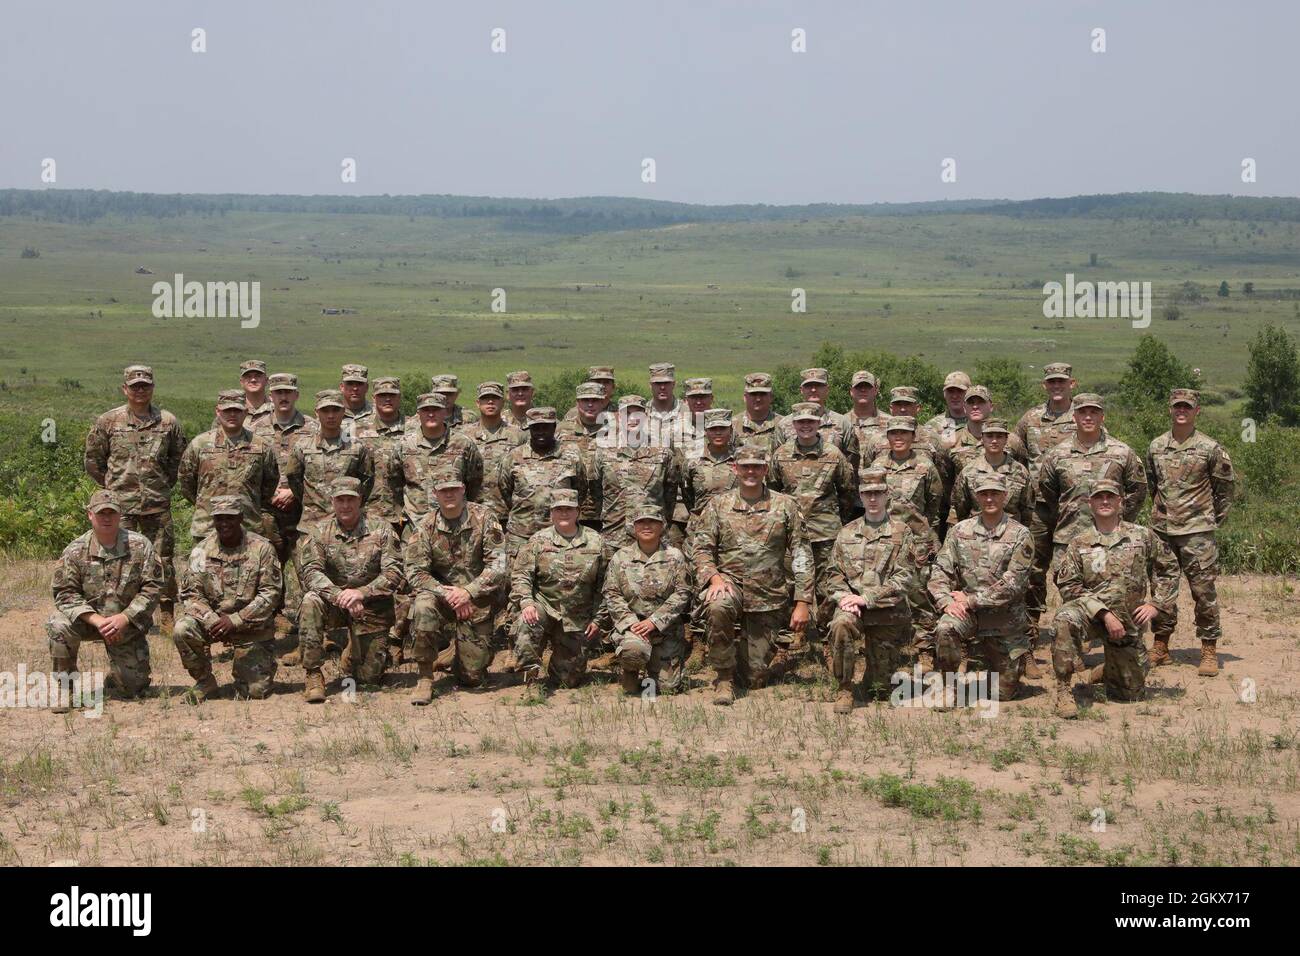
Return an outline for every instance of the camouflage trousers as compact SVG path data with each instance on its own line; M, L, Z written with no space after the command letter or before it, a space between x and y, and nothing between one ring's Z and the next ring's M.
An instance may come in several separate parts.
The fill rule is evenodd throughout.
M649 638L640 637L629 630L617 630L614 635L615 652L618 663L625 670L640 672L644 670L654 682L657 693L675 693L686 689L687 681L685 666L687 646L680 628L671 633L661 634L657 631Z
M170 509L150 514L121 514L121 527L127 530L134 531L148 538L162 565L163 581L160 603L174 604L177 598L177 586L174 561L175 547L174 525Z
M297 517L274 510L263 516L263 535L267 536L267 528L274 529L276 538L268 538L274 545L281 564L283 584L281 614L293 624L297 625L303 589L299 575L299 565L296 546L301 536L297 524ZM291 562L293 566L293 571L288 570Z
M1030 625L1031 636L1037 637L1040 618L1046 607L1048 570L1053 558L1053 549L1049 542L1043 544L1035 541L1035 552L1029 578L1029 585L1026 595L1026 607Z
M936 664L942 671L956 673L964 661L968 673L983 671L998 673L999 699L1013 700L1019 690L1030 646L1028 618L1023 605L1004 609L969 611L964 620L944 612L935 628Z
M931 564L918 564L917 574L913 576L913 582L906 592L906 600L910 609L915 649L918 654L924 651L935 652L934 629L938 618L927 588Z
M831 672L841 688L851 687L858 647L864 648L866 663L862 684L864 694L887 698L891 687L893 673L907 665L912 656L913 636L909 609L905 603L895 608L861 609L861 616L836 609L831 618L828 630Z
M1112 641L1100 620L1088 617L1081 601L1070 601L1057 610L1054 621L1055 632L1052 647L1052 660L1056 679L1061 682L1068 681L1075 670L1081 668L1083 653L1090 642L1100 640L1104 648L1104 680L1108 699L1131 701L1142 699L1146 673L1149 668L1147 650L1140 630L1131 622L1125 621L1126 633L1117 641Z
M742 595L734 588L714 601L707 600L707 589L699 595L706 631L709 664L716 669L734 669L737 680L744 686L762 687L766 682L782 628L789 624L790 607L757 611L744 611ZM738 640L736 632L739 625L741 632Z
M831 540L811 541L809 545L813 558L813 606L810 610L811 614L806 636L808 640L819 641L836 610L835 606L825 599L824 581L830 564L830 557L835 542Z
M1222 635L1216 585L1218 570L1218 555L1215 537L1212 532L1172 535L1156 532L1157 536L1170 547L1178 561L1181 572L1186 577L1194 603L1194 618L1197 637L1202 640L1217 641ZM1176 605L1169 614L1161 614L1152 621L1153 636L1169 641L1177 624L1178 613Z
M577 687L582 681L587 665L582 631L566 631L562 622L539 608L539 622L534 625L527 624L520 615L516 626L515 639L515 656L519 665L525 667L540 665L545 647L549 644L551 648L551 656L548 666L548 677L562 686L570 688Z
M318 670L323 664L325 654L324 639L329 630L346 627L349 632L350 656L354 672L352 676L362 683L372 684L380 682L387 663L387 636L393 622L393 602L389 599L367 603L360 616L354 617L343 609L329 603L318 592L310 591L302 599L299 629L303 668L308 671Z
M103 642L110 665L110 673L126 695L135 696L147 688L151 680L149 646L144 633L130 623L122 639L114 644L105 643L97 629L84 620L71 621L63 612L55 610L46 623L49 650L56 669L75 670L80 644L84 641Z
M265 627L258 627L255 631L232 634L221 640L233 647L234 655L232 673L237 693L260 700L270 695L278 665L274 648L273 634ZM186 615L175 622L173 640L182 662L190 676L197 681L211 676L211 646L215 640L209 637L207 627L196 618Z
M493 620L491 616L479 621L457 621L453 610L443 599L427 591L422 591L414 595L411 607L410 622L412 637L412 658L419 662L431 662L454 641L455 645L454 676L461 686L480 686L486 682L488 667L492 660Z

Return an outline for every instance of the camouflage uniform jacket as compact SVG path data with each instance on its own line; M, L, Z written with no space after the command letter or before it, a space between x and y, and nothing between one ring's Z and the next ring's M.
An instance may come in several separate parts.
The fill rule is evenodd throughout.
M779 446L778 427L780 419L774 414L770 414L768 418L761 423L755 423L746 412L733 422L733 432L735 444L739 446L752 443L764 447L769 454Z
M1025 526L1030 528L1033 518L1033 488L1027 467L1004 452L1002 464L995 466L991 465L982 452L963 468L954 485L951 497L951 508L948 519L950 525L973 515L978 515L979 509L973 489L975 480L985 474L1001 474L1007 485L1006 513Z
M412 591L416 593L423 591L441 597L447 588L453 586L465 589L476 607L470 623L481 623L491 616L493 599L506 589L509 579L503 532L493 513L486 505L466 501L464 511L458 520L448 521L438 509L428 516L406 543L404 559Z
M813 564L811 552L805 539L798 504L790 496L768 490L754 503L746 501L738 488L714 497L698 517L692 543L697 582L701 588L708 587L713 576L721 575L740 591L744 612L770 611L784 608L790 603L793 583L793 600L811 604L813 585Z
M91 530L73 540L63 551L54 569L52 590L55 607L74 623L82 614L95 613L105 616L124 613L133 626L142 632L147 632L151 625L153 612L161 594L162 566L148 538L143 535L120 528L112 549L104 549Z
M397 492L403 481L397 447L407 428L409 420L400 413L392 423L386 424L375 414L357 419L354 424L353 436L370 447L374 468L374 481L364 509L367 517L397 526L402 523L402 511Z
M894 518L889 518L877 523L868 522L864 516L845 524L837 536L825 574L825 589L829 601L834 604L850 594L862 596L867 602L866 610L900 609L906 613L908 592L914 587L917 570L915 559L917 548L913 533L904 523Z
M955 474L959 475L966 466L982 456L983 452L982 440L974 436L966 425L955 433L950 452ZM1028 465L1028 456L1023 444L1015 434L1008 434L1004 453L1022 464Z
M813 445L803 448L796 439L780 446L772 456L767 478L770 487L793 497L798 502L803 522L805 540L811 542L834 541L848 515L852 513L858 501L856 476L850 462L838 448L829 446L820 435Z
M614 628L624 632L640 620L648 619L654 622L657 633L652 637L679 636L692 598L691 572L687 560L679 549L664 545L648 557L635 542L615 552L606 571L603 588L605 609Z
M1053 544L1064 544L1076 533L1092 524L1089 497L1093 481L1104 475L1118 481L1124 493L1123 519L1130 522L1137 517L1147 493L1146 477L1141 462L1129 446L1103 432L1100 438L1087 449L1080 446L1076 436L1057 445L1043 459L1035 492L1035 517L1032 531L1041 542L1050 533Z
M184 498L194 504L191 533L195 541L200 541L212 531L213 523L207 509L212 496L239 495L247 508L242 521L247 532L260 530L262 511L267 508L279 482L279 469L274 449L264 434L254 434L246 428L231 441L220 428L202 433L189 444L182 457L178 475L178 485Z
M208 628L216 624L221 614L226 614L248 642L274 639L274 616L281 603L282 587L282 571L273 546L258 534L245 532L243 541L233 549L224 549L214 531L192 549L188 567L182 576L181 595L185 615L192 616Z
M427 438L420 427L414 425L395 446L395 480L401 483L394 491L396 499L402 502L407 521L415 524L432 508L437 508L432 488L441 480L454 478L463 481L467 500L478 501L483 481L482 457L475 442L460 431L444 428L443 434L435 439Z
M344 417L341 424L341 433L348 438L355 437L363 424L373 417L374 411L372 402L366 401L360 409L354 409L344 406Z
M994 529L987 528L981 516L964 519L949 532L930 572L928 590L938 609L944 611L953 600L953 591L965 592L970 610L983 613L1014 612L1024 615L1024 603L1034 559L1034 545L1029 529L1004 513Z
M1220 443L1199 431L1195 431L1181 444L1168 432L1152 441L1145 458L1145 473L1154 498L1149 525L1155 531L1175 535L1211 532L1223 523L1231 507L1235 478L1231 459Z
M564 630L570 632L582 631L596 618L601 602L601 590L606 564L602 536L591 529L579 525L573 538L566 538L551 526L532 536L518 554L512 567L510 600L522 610L532 605L561 623Z
M887 433L888 414L878 412L874 417L860 418L853 412L849 412L846 417L854 434L855 441L858 452L858 460L852 462L856 471L861 465L861 457L879 441L885 441Z
M938 533L943 493L942 481L936 465L928 456L913 449L906 460L898 461L889 453L873 462L874 467L884 468L890 493L890 514L904 521L920 539Z
M459 428L478 422L480 417L478 412L466 409L458 404L454 404L446 416L445 423L448 428Z
M275 421L274 415L265 420L253 429L254 433L267 439L272 445L276 453L278 466L282 475L286 470L290 453L294 446L315 435L319 430L319 424L317 420L295 409L294 415L288 423L283 425Z
M682 485L681 489L683 500L692 518L697 518L709 502L717 495L735 488L738 482L733 466L736 449L740 446L733 443L720 458L707 451L701 456L686 461L682 469Z
M330 604L344 589L358 589L366 601L391 601L404 582L400 542L397 534L387 522L370 523L363 514L350 532L344 529L333 515L316 525L298 544L298 561L305 590L316 592Z
M477 444L482 459L485 479L481 501L491 507L496 514L504 513L498 497L499 491L495 480L500 462L512 449L528 443L527 431L505 418L495 430L489 430L481 419L464 427L463 433Z
M838 449L850 461L861 460L861 451L858 446L856 433L852 426L850 417L824 407L819 432L824 442ZM778 420L776 428L776 439L772 450L795 440L795 434L792 415L785 415Z
M1046 403L1024 413L1013 429L1015 436L1020 439L1025 448L1032 477L1037 480L1039 468L1045 455L1057 445L1073 436L1076 430L1070 405L1060 412L1053 412Z
M1138 631L1132 616L1137 607L1143 603L1149 587L1150 601L1163 615L1175 609L1179 582L1179 567L1172 552L1151 529L1122 520L1114 532L1103 534L1093 526L1081 530L1068 542L1058 572L1057 584L1063 602L1080 601L1087 619L1094 620L1107 609L1121 619L1130 635Z
M964 417L956 417L946 412L935 416L923 423L918 422L918 425L933 432L940 438L944 445L950 449L955 446L957 439L957 433L966 426L968 419Z
M171 412L151 406L147 420L138 420L126 404L100 415L86 436L84 462L86 472L95 483L116 493L123 513L133 515L154 514L169 510L172 491L186 443L181 424Z
M668 521L672 517L680 481L678 456L669 448L651 445L636 448L626 445L615 447L597 447L595 459L595 475L602 503L602 524L605 532L625 527L638 503L650 502Z
M656 409L652 402L645 410L646 416L644 429L648 445L672 448L678 439L684 417L689 417L690 413L686 402L675 399L673 405L667 410Z
M577 491L580 502L586 490L586 472L580 453L576 447L556 442L548 452L540 453L527 444L512 448L499 462L496 479L497 493L495 502L499 521L510 535L517 538L527 538L550 526L550 489L569 488Z
M925 426L919 426L914 434L913 450L929 458L936 468L944 489L950 489L957 473L952 456L952 451L937 432ZM891 449L885 434L873 439L873 444L868 448L861 448L860 471L871 465L878 467L887 467L883 462L891 456Z
M301 525L308 527L332 516L332 487L339 477L353 477L360 481L363 506L371 491L376 473L370 447L362 439L341 435L331 441L318 432L309 438L295 444L290 453L287 471L280 474L280 487L290 487L302 507Z
M580 495L580 521L599 521L602 510L598 484L595 479L595 460L596 442L605 429L601 415L591 426L583 424L574 408L572 418L568 417L558 426L556 435L558 443L572 447L578 452L583 468L585 489Z

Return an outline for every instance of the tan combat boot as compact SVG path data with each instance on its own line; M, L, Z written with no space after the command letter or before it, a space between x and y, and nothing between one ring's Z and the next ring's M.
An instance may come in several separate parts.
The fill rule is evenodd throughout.
M220 686L213 675L210 673L196 681L195 685L187 692L187 699L197 705L220 695Z
M934 654L932 650L927 649L919 652L917 660L917 664L920 668L922 675L928 674L934 670L935 662Z
M629 696L638 696L641 690L640 674L639 670L634 670L626 669L622 672L621 681L621 686L623 691Z
M304 697L308 703L323 703L326 697L324 680L320 668L306 672L305 678Z
M735 697L733 681L733 668L718 668L713 685L714 692L712 701L715 705L724 706L730 706L734 701Z
M450 671L456 660L456 644L454 641L441 651L433 663L432 668L434 672L445 671Z
M405 663L403 645L399 642L393 642L388 644L387 648L388 652L389 666L393 668L400 667Z
M1062 679L1058 676L1056 685L1054 703L1054 711L1056 716L1063 719L1073 719L1078 717L1078 707L1073 695L1071 687L1071 677Z
M850 685L842 685L839 689L835 699L833 710L834 714L844 715L851 714L854 708L854 696Z
M1153 641L1153 646L1149 658L1150 665L1153 667L1171 664L1171 659L1169 653L1169 644L1167 638L1155 637Z
M1200 665L1197 672L1199 676L1208 677L1215 677L1219 671L1217 660L1217 642L1212 640L1202 640Z
M1031 641L1027 654L1024 657L1025 665L1023 675L1027 679L1039 679L1045 676L1045 671L1038 663L1035 657L1035 642Z
M432 701L434 692L434 675L433 662L425 661L418 661L419 679L412 693L410 701L412 705L421 706L427 705Z
M299 666L302 662L301 645L299 644L280 658L280 664L287 666Z
M1085 671L1085 679L1088 684L1097 684L1102 682L1104 678L1104 663L1095 666Z

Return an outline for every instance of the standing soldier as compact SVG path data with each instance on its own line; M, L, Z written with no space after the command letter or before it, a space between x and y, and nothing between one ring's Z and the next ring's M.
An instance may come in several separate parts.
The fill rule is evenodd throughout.
M146 634L162 589L162 567L147 536L122 527L120 503L116 492L101 489L92 494L86 512L92 528L67 545L56 565L52 580L54 609L46 625L53 674L69 675L76 672L79 648L82 641L103 641L114 682L123 695L134 698L150 685L150 658ZM54 713L67 713L71 702L60 699L50 702Z
M401 485L400 495L405 515L405 534L409 534L433 506L432 489L437 482L456 477L465 484L467 499L478 500L483 479L482 458L475 442L460 431L455 431L446 423L447 405L443 395L426 392L417 398L418 427L408 429L396 447Z
M145 535L161 563L162 593L158 603L160 634L171 637L177 593L174 564L174 532L171 511L171 496L186 443L181 425L173 413L153 406L154 378L152 367L135 364L124 369L122 390L127 402L101 415L86 436L84 466L87 474L98 486L114 492L121 511L121 527Z
M967 418L966 395L971 386L970 377L964 371L952 371L945 377L943 392L946 408L944 413L934 416L924 423L923 427L937 433L945 447L951 449L955 444L957 432L966 424Z
M641 692L641 671L647 671L655 692L673 693L686 689L686 645L683 626L692 597L691 574L686 558L679 549L664 543L664 517L652 508L640 510L632 516L635 542L618 551L609 562L603 585L605 611L610 620L623 691L630 696Z
M241 516L247 516L251 506L234 495L217 495L210 500L210 520L215 529L196 544L182 579L183 616L176 622L173 639L186 670L196 682L189 695L196 704L216 695L220 691L211 669L211 645L218 640L234 647L233 685L237 696L263 699L271 693L277 668L274 646L274 618L282 593L281 569L272 546L263 536L246 531Z
M648 503L668 517L673 512L679 483L678 462L670 446L659 444L654 439L655 427L647 428L645 400L635 394L620 397L617 427L609 441L597 443L595 477L602 505L602 534L607 544L609 556L632 542L630 519L633 511Z
M1202 646L1198 675L1214 677L1218 671L1216 648L1221 631L1216 589L1218 558L1215 532L1227 517L1232 503L1235 477L1230 457L1220 443L1195 428L1200 409L1198 393L1191 389L1173 389L1169 399L1173 428L1153 441L1146 454L1145 470L1153 498L1150 526L1176 557L1182 573L1186 576L1195 605L1196 632ZM1169 643L1177 622L1176 605L1168 616L1162 615L1153 623L1154 643L1151 661L1153 667L1169 663Z
M692 378L685 381L685 399L686 409L678 422L677 432L673 437L673 451L676 457L677 472L680 477L689 462L700 457L706 444L705 425L705 416L712 407L714 399L712 380L707 378ZM666 532L666 540L669 545L684 550L690 513L679 492Z
M1057 683L1055 710L1058 717L1075 718L1079 712L1070 686L1074 672L1083 669L1082 658L1087 642L1103 640L1104 664L1086 673L1087 683L1105 681L1108 700L1136 701L1142 698L1148 659L1141 631L1147 623L1175 612L1179 575L1177 560L1153 530L1121 519L1123 486L1111 477L1095 479L1089 487L1090 507L1083 515L1087 525L1062 546L1056 581L1063 603L1055 614L1052 659Z
M361 421L373 416L373 407L367 399L369 384L367 366L355 364L346 364L342 366L339 389L342 397L344 412L343 431L350 439Z
M451 374L439 374L431 377L431 391L439 395L443 398L447 410L446 415L446 426L450 429L457 429L464 425L471 424L478 419L475 412L465 410L455 402L460 393L457 375Z
M682 499L689 513L686 535L686 544L689 549L698 520L704 509L715 496L735 488L738 480L735 469L735 453L738 447L733 428L732 412L725 409L710 409L704 413L705 446L701 455L685 462L682 468Z
M557 430L557 438L560 443L577 451L583 466L585 480L580 499L580 524L599 532L601 528L601 503L594 475L597 443L609 426L608 422L615 417L604 412L608 403L604 401L604 387L600 381L588 381L578 385L576 391L576 405L560 424Z
M346 409L344 397L338 390L327 389L316 393L315 408L318 424L315 434L294 445L290 452L288 468L281 474L274 504L290 497L301 504L300 528L305 531L333 515L332 490L338 478L351 477L358 479L363 506L373 484L375 470L370 448L365 441L343 431Z
M805 542L799 509L795 500L766 486L768 463L763 447L747 444L735 454L738 487L713 498L701 514L692 544L697 582L704 602L709 661L716 670L713 704L727 706L734 701L733 679L755 689L765 686L780 631L786 624L798 636L807 627L813 598L812 557ZM738 650L735 632L738 624L742 632Z
M326 630L347 626L349 634L346 674L364 684L378 684L385 670L387 637L394 623L394 597L404 580L398 535L386 521L370 521L363 514L363 486L358 477L338 477L331 487L333 515L315 525L304 538L298 551L304 590L300 620L303 665L306 672L304 698L312 704L325 701L325 686L321 671Z
M1033 538L1028 528L1006 514L1007 485L1001 474L983 472L972 484L981 513L961 521L950 531L931 571L927 590L942 615L935 629L936 656L941 670L954 674L966 662L968 676L973 670L998 674L997 697L989 687L990 699L1014 699L1019 689L1025 656L1030 652L1025 598L1034 556Z
M266 390L268 380L266 367L266 363L260 360L247 360L240 364L240 386L241 397L247 412L246 426L251 430L263 424L273 413L273 407L268 398ZM220 424L219 418L213 417L212 429L218 428Z
M244 523L247 530L258 534L263 528L263 513L269 509L279 483L279 471L275 451L263 431L255 435L245 427L247 411L243 395L237 390L222 390L219 394L216 409L219 426L194 438L183 453L178 473L178 485L184 498L194 505L191 526L191 536L195 542L203 541L214 529L209 507L215 496L233 496L245 508Z
M587 383L594 383L600 385L600 398L593 414L597 415L600 423L604 423L606 412L611 419L616 411L611 405L616 388L614 370L613 366L591 366L588 370ZM568 411L563 418L562 423L571 422L578 418L580 409L576 406Z
M527 411L532 408L535 389L530 373L525 370L521 370L508 373L506 384L509 407L508 422L519 429L523 429L527 419Z
M820 418L819 431L827 444L836 447L851 461L860 461L860 455L855 436L848 417L826 407L825 402L829 392L829 374L826 368L810 368L802 371L800 388L804 402L815 404ZM794 439L793 413L779 420L776 431L776 447L782 445Z
M645 409L646 423L649 444L666 448L671 446L686 406L675 397L675 366L670 363L656 363L649 367L650 376L649 380L651 401ZM619 411L623 412L624 407L620 399Z
M528 443L511 449L499 462L496 479L499 522L505 526L507 555L511 561L533 535L551 525L551 511L548 492L557 488L573 489L581 498L586 485L586 471L577 448L556 442L557 422L555 408L543 407L529 410L526 426Z
M552 525L532 535L512 564L510 607L520 609L516 633L515 657L529 684L540 677L543 650L549 643L551 650L547 675L549 683L570 688L579 686L586 669L585 644L596 638L600 631L597 619L602 596L601 591L606 566L605 547L599 534L577 524L579 495L571 488L558 488L549 493Z
M479 415L478 421L465 427L464 433L476 443L482 458L485 479L481 498L497 515L504 512L499 496L496 477L500 463L511 450L528 442L528 436L525 426L503 419L503 404L506 389L498 382L488 381L478 384L476 401ZM528 404L531 408L532 383L526 387ZM518 387L512 386L509 391L513 394ZM516 375L528 373L511 373Z
M851 461L856 474L862 464L861 457L877 442L884 441L889 415L880 411L877 406L879 390L879 379L869 370L857 370L852 376L850 390L853 406L847 417L854 436L854 444L859 453L858 460Z
M965 422L956 432L953 438L951 452L954 470L956 474L982 454L981 438L984 424L989 418L994 408L989 390L984 386L976 385L966 391L965 401L967 415ZM1013 434L1008 434L1005 441L1005 450L1012 458L1027 465L1028 457L1022 442Z
M435 664L441 651L449 658L448 664L461 687L484 686L492 656L493 611L503 603L498 598L509 582L504 533L488 506L466 501L463 481L449 477L435 484L434 493L438 506L406 541L405 562L414 595L411 612L414 659L418 662L420 677L410 702L422 706L432 701Z
M773 387L771 374L753 371L745 376L744 395L745 412L733 425L736 445L754 444L759 445L769 454L780 444L777 434L779 419L772 411Z
M864 646L866 663L862 686L864 697L884 695L891 686L893 674L903 667L914 643L908 596L915 588L917 546L912 533L903 522L889 515L889 490L883 470L874 468L863 471L859 492L865 513L839 530L824 577L827 599L834 609L829 626L831 672L839 687L833 711L838 714L851 714L854 702L852 685L857 649Z
M913 435L913 445L917 450L930 458L939 473L943 490L942 502L948 502L955 475L955 470L950 449L938 432L926 426L916 426ZM916 420L921 408L919 397L916 388L909 386L899 386L891 389L890 408L891 417L909 417ZM871 446L860 448L860 470L888 455L891 449L887 424L884 439L876 438Z
M959 474L954 486L948 524L953 525L980 511L975 495L974 483L982 474L1000 474L1006 484L1007 498L1005 509L1009 515L1028 528L1033 518L1032 487L1029 472L1025 465L1011 457L1006 451L1010 434L1006 421L999 418L988 418L982 422L981 437L981 453L967 462Z

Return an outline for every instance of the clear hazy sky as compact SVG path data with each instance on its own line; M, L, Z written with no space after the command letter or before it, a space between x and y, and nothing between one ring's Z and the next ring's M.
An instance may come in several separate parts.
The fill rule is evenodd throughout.
M620 195L708 203L874 202L983 197L1023 198L1137 190L1300 196L1300 4L1292 0L845 2L546 0L445 3L408 0L245 2L7 0L0 13L0 187L41 188L41 160L56 159L58 187L170 192L333 193L442 193L534 197ZM1257 183L1241 182L1242 158L1257 160ZM194 27L206 29L207 53L190 52ZM357 183L339 180L344 157L357 161ZM957 182L940 182L940 162L957 160ZM791 52L792 29L806 30L807 53ZM656 183L640 181L644 157L656 160ZM490 33L505 29L507 52L492 53ZM1091 52L1096 27L1106 30L1106 53Z

